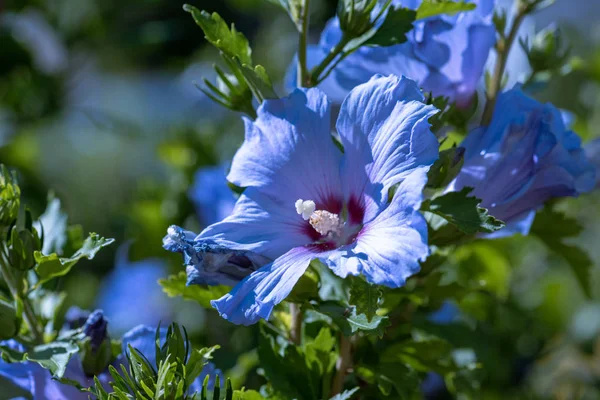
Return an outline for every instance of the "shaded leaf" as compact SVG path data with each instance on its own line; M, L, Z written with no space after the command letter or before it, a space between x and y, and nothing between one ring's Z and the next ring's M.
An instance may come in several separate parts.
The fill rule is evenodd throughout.
M390 8L388 11L385 19L381 25L363 44L369 46L390 46L407 42L406 34L413 29L413 23L417 15L416 12L407 8L400 7L398 8Z
M37 264L35 270L39 278L37 285L38 286L54 278L67 274L76 263L82 258L93 259L100 249L113 243L114 239L108 239L101 237L95 233L91 233L89 237L84 241L82 247L72 256L68 258L59 257L55 252L47 256L37 250L34 254L35 258Z
M5 361L12 362L32 361L37 363L50 371L53 376L57 378L62 378L65 372L67 364L72 356L77 353L79 349L76 344L69 342L55 342L47 344L41 345L34 347L31 351L25 352L21 352L11 349L6 346L0 346L2 350L2 357Z
M530 233L536 236L545 243L549 250L563 258L569 265L577 280L586 296L591 297L591 271L593 264L588 254L582 249L575 245L564 243L564 239L576 236L582 232L583 228L577 220L566 215L549 207L547 207L537 214L531 229Z
M367 282L364 279L356 278L352 280L350 292L350 298L349 303L356 307L356 312L359 314L364 314L369 322L376 314L377 310L379 307L379 301L382 295L381 289Z
M326 301L314 307L318 312L329 316L340 329L345 336L351 336L359 331L363 331L369 334L375 334L380 337L384 335L385 328L391 324L387 316L375 316L369 321L365 314L358 314L355 307L348 308L336 302L330 301Z
M466 187L458 192L450 192L438 197L424 201L422 206L422 210L430 212L442 218L446 221L455 226L462 232L466 234L485 233L490 233L501 229L505 224L489 214L487 209L479 207L481 201L475 197L468 196L473 189Z
M181 296L185 299L195 301L205 308L212 308L210 301L220 298L232 289L229 287L220 285L218 286L196 285L186 285L187 277L186 273L182 271L177 274L171 275L167 278L161 279L157 282L162 286L164 292L171 297Z

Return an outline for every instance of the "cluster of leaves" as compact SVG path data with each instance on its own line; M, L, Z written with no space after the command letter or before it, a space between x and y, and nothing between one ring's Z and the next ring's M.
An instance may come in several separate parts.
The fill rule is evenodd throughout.
M59 335L64 313L64 301L67 295L52 290L56 279L66 274L83 258L92 259L99 250L113 242L94 233L85 238L81 226L68 224L66 215L61 209L60 201L50 194L47 208L37 221L33 220L31 212L21 204L19 188L15 176L2 166L0 180L0 197L2 201L2 208L0 247L0 270L3 283L7 290L0 292L0 338L4 340L13 338L27 347L25 352L16 351L5 345L1 346L3 359L13 362L33 361L48 369L57 379L62 377L70 357L78 351L77 341L81 339L80 335Z
M118 369L111 365L109 371L113 381L109 383L113 391L108 392L96 376L95 384L89 391L100 400L121 400L136 399L147 400L160 399L228 400L260 400L264 398L255 391L233 390L230 380L226 381L225 389L222 397L219 375L212 377L215 381L214 387L209 389L210 375L205 376L200 392L189 393L193 382L198 378L211 358L213 353L220 346L198 349L191 349L185 328L181 328L176 324L172 324L168 329L164 342L161 346L160 327L156 330L155 343L155 353L156 365L152 365L148 357L129 344L126 354L126 362L120 364Z

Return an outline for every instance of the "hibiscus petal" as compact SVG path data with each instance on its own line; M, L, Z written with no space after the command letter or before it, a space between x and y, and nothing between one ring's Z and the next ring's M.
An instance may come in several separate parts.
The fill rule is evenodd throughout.
M234 157L228 180L239 186L260 188L260 192L269 197L276 198L283 205L293 210L296 199L309 199L318 203L328 203L332 197L341 198L339 168L341 153L333 142L330 132L331 121L329 101L319 89L298 89L286 98L266 101L258 108L258 118L254 121L245 118L246 130L245 141Z
M268 319L274 307L287 297L296 283L305 272L312 259L325 253L320 254L306 247L298 247L291 250L271 263L254 272L237 285L231 292L219 299L211 301L212 306L216 309L222 317L235 324L250 325L255 323L261 319Z
M240 197L234 209L233 214L221 222L208 226L196 239L210 239L223 246L234 249L257 252L269 258L274 259L285 253L292 248L310 243L315 239L311 235L314 231L307 222L302 219L297 213L294 206L294 202L283 201L279 198L273 198L265 195L256 188L248 188ZM279 196L285 198L283 193Z
M427 225L425 220L418 210L422 201L422 191L427 179L427 168L421 168L406 177L398 187L395 195L390 205L372 221L366 224L359 234L355 243L330 254L325 263L339 276L364 274L369 282L392 287L399 287L404 285L407 278L420 270L419 261L425 259L429 253L427 242Z
M368 82L355 88L348 96L342 105L337 123L337 128L345 151L342 169L343 185L347 201L351 202L352 196L363 202L365 210L365 221L371 220L386 202L389 188L398 183L416 169L430 166L438 157L438 141L430 130L430 125L427 120L438 111L434 107L423 103L424 98L415 82L405 77L390 77L375 76Z

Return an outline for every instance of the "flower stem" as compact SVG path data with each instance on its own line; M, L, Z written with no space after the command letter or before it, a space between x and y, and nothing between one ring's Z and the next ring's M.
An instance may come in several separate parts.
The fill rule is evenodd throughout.
M524 6L519 6L508 35L501 34L499 39L496 44L497 58L490 86L487 90L486 95L487 101L483 112L481 124L486 127L491 121L496 102L498 95L501 90L506 66L513 43L517 36L520 27L524 19L529 12L529 8Z
M293 343L300 346L302 339L302 326L303 316L304 312L303 312L298 304L294 303L290 303L291 324L290 331L290 338Z
M26 296L21 296L19 292L18 286L5 255L4 245L0 257L0 273L4 280L10 292L14 299L20 299L23 305L23 318L28 326L34 338L36 344L42 344L44 341L43 336L37 323L37 318L31 304Z
M323 72L340 53L342 53L345 47L350 41L351 37L345 34L344 33L340 40L321 62L310 72L310 78L308 83L310 87L314 86L321 82L323 78L320 79L320 76ZM342 57L346 57L343 54ZM347 53L350 54L350 52Z
M307 57L307 38L308 34L309 10L310 0L304 0L304 4L302 5L301 12L297 26L299 33L298 63L298 70L297 83L298 87L304 87L307 85L309 73L308 74Z
M331 392L329 397L332 397L342 392L343 391L344 381L348 370L352 363L352 345L354 337L348 338L342 334L340 344L340 354L336 364L337 371L334 377L332 385Z

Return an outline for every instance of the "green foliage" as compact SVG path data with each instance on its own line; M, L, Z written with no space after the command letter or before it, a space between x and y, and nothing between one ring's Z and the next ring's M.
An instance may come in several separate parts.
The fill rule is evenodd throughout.
M216 13L209 14L205 11L201 11L190 5L186 4L183 9L191 14L195 21L203 31L207 40L220 51L223 59L229 68L233 75L228 76L215 66L221 84L221 88L216 87L206 80L205 81L210 91L201 89L205 94L218 103L235 111L241 111L253 118L256 116L252 103L250 92L260 103L265 99L277 98L271 81L265 69L261 65L254 66L251 57L252 51L246 37L235 29L233 25L229 28L223 19Z
M368 31L372 28L371 13L377 4L377 0L340 0L338 3L337 14L342 32L352 37L359 37Z
M20 316L18 314L15 305L5 300L0 297L0 340L6 340L16 336L20 328L21 322Z
M476 8L476 3L468 3L464 1L444 0L423 0L418 9L417 10L416 19L419 20L443 14L453 15L459 12L472 11Z
M490 233L498 230L505 226L503 222L495 218L488 213L487 209L479 207L480 200L469 195L472 190L471 188L463 188L460 192L450 192L422 203L422 210L433 214L440 217L457 228L462 232L466 234L485 233Z
M20 219L19 223L13 225L10 234L8 242L8 260L12 267L21 271L26 271L34 267L36 261L34 257L35 252L40 250L42 246L40 237L37 230L33 225L32 217L29 210L25 210L25 215L24 222Z
M57 378L63 377L67 364L72 356L78 352L78 345L73 341L58 341L33 347L31 350L23 352L16 351L6 346L0 346L2 353L2 359L7 362L16 362L31 361L36 363L49 370L52 375Z
M379 307L379 302L382 296L382 292L380 288L367 282L363 279L355 278L352 282L350 290L350 298L349 303L356 307L356 313L365 315L367 319L367 322L371 322L373 318L374 318Z
M142 400L193 399L231 400L236 399L260 400L262 398L253 392L234 391L229 380L227 380L224 396L221 396L221 389L218 376L211 396L208 395L208 388L209 376L205 379L200 393L189 394L189 387L200 374L219 346L199 349L190 349L186 331L176 324L172 324L168 329L165 342L160 346L159 327L156 333L156 365L151 365L147 356L130 345L127 351L128 369L123 364L116 368L110 365L109 370L114 381L110 384L113 391L108 393L96 377L95 384L90 390L99 400L128 399L133 398Z
M7 169L4 165L0 165L0 226L8 226L16 219L19 211L20 203L20 189L17 183L16 176Z
M244 35L236 30L233 24L230 29L223 19L216 13L209 14L208 12L199 10L191 5L186 4L183 9L190 13L196 23L200 26L204 33L206 40L226 55L232 58L238 58L242 64L252 64L251 51L248 41Z
M89 237L84 241L81 247L70 257L64 258L55 253L49 255L45 255L38 251L34 253L36 264L35 270L39 278L38 286L54 278L66 275L77 262L83 258L92 259L100 249L109 245L114 242L114 239L107 239L102 237L95 233L90 233Z
M261 325L261 333L259 338L258 351L261 365L268 380L269 389L274 398L314 399L325 398L328 393L337 355L335 349L336 341L328 328L322 328L315 338L302 346L298 346L286 341L282 342L277 337L277 332L273 332L265 325Z
M565 239L571 238L577 236L583 231L583 227L577 220L552 209L551 207L547 207L537 214L531 229L530 233L538 237L548 248L552 252L560 256L567 262L586 296L591 297L591 269L593 264L586 252L576 245L565 243Z
M452 148L440 151L439 157L431 167L428 173L427 187L432 188L438 188L438 189L446 187L458 174L464 162L464 148L454 146Z
M370 319L364 314L358 313L355 307L347 307L338 302L332 301L325 301L314 307L316 311L327 316L332 319L331 320L341 331L346 336L351 336L360 331L382 337L385 331L385 328L389 326L390 322L388 317L375 315Z
M371 46L390 46L403 43L407 40L406 35L409 32L413 29L413 23L417 15L415 11L401 7L396 8L390 8L381 26L366 40L361 44Z
M177 274L171 275L167 278L161 279L157 282L162 286L164 292L171 297L181 296L187 300L195 301L205 308L212 308L209 301L218 299L230 291L232 288L225 286L191 285L186 285L187 277L185 272L182 271Z

